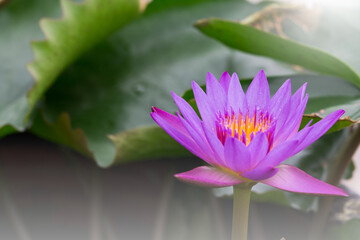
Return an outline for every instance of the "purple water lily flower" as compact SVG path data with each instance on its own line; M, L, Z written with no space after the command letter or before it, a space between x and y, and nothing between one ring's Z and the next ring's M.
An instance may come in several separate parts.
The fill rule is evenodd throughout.
M299 128L309 95L305 94L306 84L301 87L292 95L290 79L285 82L271 99L269 87L264 71L260 71L254 78L245 94L235 72L231 77L226 71L221 77L220 82L209 72L206 81L206 94L197 83L193 82L192 86L196 102L200 113L201 119L190 105L183 99L174 93L171 94L181 113L177 112L177 117L153 106L152 118L172 137L195 155L207 162L211 166L203 166L175 175L178 179L195 184L214 187L222 187L235 185L246 182L260 182L287 191L312 194L348 196L344 190L314 178L296 167L280 163L301 151L319 138L344 114L344 110L337 110L312 126L309 124L299 131Z

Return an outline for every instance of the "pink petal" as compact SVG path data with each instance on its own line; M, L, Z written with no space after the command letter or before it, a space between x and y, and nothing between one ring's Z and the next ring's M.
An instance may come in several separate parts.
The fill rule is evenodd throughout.
M235 176L228 173L212 167L202 166L201 166L186 172L180 173L175 175L175 177L183 181L191 183L202 186L215 187L221 187L232 186L243 182L240 178Z
M259 107L262 109L266 106L267 106L270 101L270 92L268 82L265 74L263 70L261 70L255 77L251 83L246 93L246 98L249 105L249 109L250 117L257 107Z
M291 98L291 107L292 109L296 109L302 102L304 98L306 90L307 84L308 83L304 83L294 94Z
M258 181L269 178L275 175L278 171L278 170L279 169L267 166L265 166L263 167L258 167L244 173L242 173L242 176L246 178L251 180Z
M277 127L275 132L274 145L275 146L282 143L284 141L291 138L291 137L297 133L305 110L308 99L307 93L303 101L294 109L290 109L290 112L287 114L289 115L286 122L281 126L277 124Z
M215 164L218 165L213 156L214 155L207 141L204 133L202 130L202 128L198 129L196 129L193 127L186 121L181 117L179 112L177 112L178 117L181 122L182 122L183 126L187 129L188 133L191 137L204 153L206 153L209 157L206 159L211 159L210 163L209 161L207 161L211 164Z
M178 123L180 120L178 119L173 121L169 121L169 119L163 118L162 119L162 114L157 113L160 111L156 111L151 113L151 116L158 125L162 128L173 138L192 153L210 164L214 163L212 159L203 151L201 149L188 133L187 131L183 132L184 127L179 127Z
M178 131L185 135L188 135L187 131L184 127L179 119L174 115L155 107L152 107L152 111L154 112L166 122L169 124Z
M259 133L261 134L257 134L247 147L251 155L251 164L252 166L256 166L260 161L262 161L267 154L269 149L269 146L268 139L265 133Z
M270 107L269 109L272 113L274 118L275 117L277 119L279 115L283 110L284 106L289 103L290 103L291 93L291 82L289 78L278 90L275 94L271 99L270 102Z
M224 148L225 154L225 159L227 167L236 172L243 172L251 168L251 157L250 153L244 143L237 139L232 137L228 137L225 142Z
M209 72L207 75L206 82L206 93L210 102L211 105L215 107L213 108L220 110L224 109L226 101L226 93L225 91L216 78Z
M228 94L227 98L228 96L227 102L228 110L233 109L236 115L239 114L239 111L244 111L244 105L243 107L245 96L245 95L237 75L235 72L232 76L229 87Z
M279 169L278 173L271 177L265 180L261 181L263 183L286 191L302 193L311 194L326 195L330 195L349 196L344 190L329 184L321 181L311 176L299 169L293 166L287 165L279 165L278 169Z
M223 88L226 94L228 91L231 78L228 72L224 72L221 77L220 79L220 83Z
M199 129L201 126L200 122L201 122L199 117L195 111L190 105L190 104L183 99L184 98L179 97L176 93L172 92L172 96L181 113L186 120L190 125L196 129Z
M313 125L308 128L310 129L302 129L298 134L299 134L303 131L309 131L307 135L304 135L304 137L294 151L293 155L294 154L298 153L318 139L328 131L344 113L346 111L342 110L337 110L318 122ZM293 138L297 138L296 134Z
M278 169L274 168L279 164L284 161L288 158L293 155L293 149L295 149L298 144L298 140L292 140L281 144L276 147L269 152L256 167L249 171L242 174L243 177L253 180L261 180L266 179L272 176L276 173Z
M284 126L287 127L286 133L282 135L283 141L292 137L299 131L299 129L305 109L309 98L307 94L305 94L307 83L305 83L299 88L291 98L291 111L290 111L288 120L285 124Z
M192 82L192 86L194 94L195 99L202 119L208 129L215 131L215 116L216 112L215 111L214 106L210 105L208 98L208 97L201 88L196 82Z
M290 140L280 144L272 149L263 160L263 161L259 163L259 167L264 166L275 167L290 157L294 155L293 150L298 146L299 142L298 140Z
M218 138L214 133L208 130L204 124L202 124L203 130L205 134L206 138L206 139L214 153L216 159L219 164L220 162L220 165L225 165L224 147L223 145Z

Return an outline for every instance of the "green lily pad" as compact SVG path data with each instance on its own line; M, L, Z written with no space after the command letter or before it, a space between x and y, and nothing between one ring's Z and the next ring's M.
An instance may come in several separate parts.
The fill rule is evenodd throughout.
M60 2L56 0L48 1L30 0L32 1L12 1L0 8L0 27L2 31L0 38L1 61L5 63L0 65L0 77L2 84L0 95L0 137L16 131L25 131L29 116L34 106L48 88L52 85L56 78L69 64L120 27L132 20L140 14L139 4L138 0L120 0L107 2L96 0L88 0L83 3L79 3L66 0L61 1L63 17L59 19L41 19L40 24L46 37L44 41L32 42L32 49L30 47L31 40L44 38L37 21L45 15L49 17L60 16ZM31 49L34 51L35 59L28 66L31 76L25 67L33 58Z
M1 83L0 94L0 137L16 131L23 131L27 125L25 119L30 107L26 95L30 88L34 85L34 81L32 77L28 72L26 68L26 64L31 61L33 57L30 45L31 39L41 38L43 36L38 25L39 18L43 16L44 10L50 16L55 16L59 15L59 5L58 1L43 1L40 7L40 1L29 0L31 1L11 1L0 7L0 28L2 32L0 36L0 61L4 64L0 64L0 79Z

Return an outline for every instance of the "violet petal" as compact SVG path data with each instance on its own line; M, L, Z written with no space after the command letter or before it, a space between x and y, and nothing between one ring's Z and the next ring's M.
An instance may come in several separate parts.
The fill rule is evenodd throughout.
M244 143L237 139L232 137L228 137L225 142L224 148L225 154L225 159L227 167L231 169L236 172L243 172L251 168L251 156L249 151L245 145Z
M176 178L183 181L188 182L202 186L215 187L221 187L232 186L243 182L242 180L234 175L228 173L220 170L213 167L203 166L201 166L186 172L180 173L175 175Z
M301 193L323 195L330 195L349 196L344 190L329 184L321 181L309 175L303 171L293 166L283 164L278 167L279 171L275 175L270 178L261 181L262 183L287 191Z

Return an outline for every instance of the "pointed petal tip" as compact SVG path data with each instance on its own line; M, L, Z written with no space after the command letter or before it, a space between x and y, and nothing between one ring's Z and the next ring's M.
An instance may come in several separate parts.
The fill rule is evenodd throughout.
M223 72L223 73L220 78L220 84L223 88L226 93L228 92L229 85L231 80L231 77L227 71Z
M217 78L210 72L207 72L206 81L212 80L216 80L217 82Z
M173 91L171 91L171 95L173 98L178 97L180 97Z
M329 184L315 178L301 170L296 167L287 164L283 164L278 167L279 170L277 174L270 178L263 180L262 183L275 187L282 190L299 193L305 194L324 195L331 195L347 197L348 195L345 190Z
M196 83L198 82L192 81L191 83L193 90L195 87L199 87L200 86Z
M203 166L201 166L186 172L176 174L173 176L182 181L190 183L201 186L212 187L221 187L232 186L240 183L244 181L237 177L220 170L213 167Z
M349 194L344 190L340 188L339 189L339 193L336 195L343 197L349 197Z
M231 77L231 81L239 81L238 75L234 72Z
M306 91L308 83L306 82L297 90L301 92L301 93L302 99L304 95L305 96Z
M258 80L262 81L266 80L267 82L267 78L264 70L260 70L255 76L255 78L258 78Z
M342 116L345 112L345 110L341 109L337 110L339 111L339 115Z

